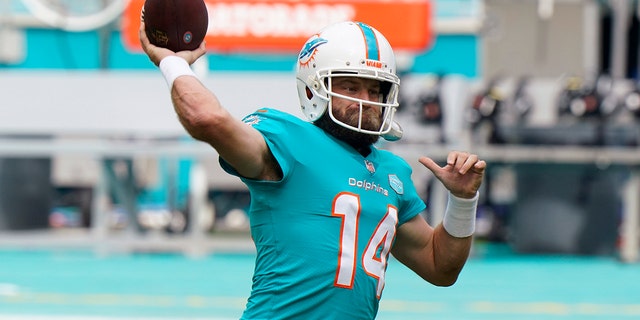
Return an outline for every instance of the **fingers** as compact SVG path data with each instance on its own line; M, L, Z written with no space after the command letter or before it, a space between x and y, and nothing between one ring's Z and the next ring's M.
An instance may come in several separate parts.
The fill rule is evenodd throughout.
M191 61L195 61L194 62L201 57L206 54L206 45L204 41L200 44L200 46L199 47L189 53L192 55L191 60Z
M478 173L484 173L485 170L487 165L485 161L483 160L479 160L481 161L476 162L473 167L472 170Z
M479 170L483 170L484 167L486 167L486 163L478 158L477 154L471 154L467 152L453 151L448 154L447 159L447 163L452 169L460 174L465 174L471 170L477 171Z
M422 164L428 169L433 172L436 172L437 170L441 170L440 166L434 161L431 158L424 156L418 159L421 164Z
M486 167L486 162L483 160L479 160L479 157L475 154L471 154L467 152L456 151L448 152L447 159L447 167L453 171L463 175L470 171L470 170L477 173L483 173ZM445 168L440 167L437 163L430 158L424 156L419 158L419 162L434 173L439 170L444 170Z
M143 21L141 21L139 31L139 38L143 48L150 44L150 43L146 34L145 29L145 25Z
M155 47L150 41L148 37L145 29L145 25L144 21L141 21L139 31L139 38L143 51L149 55L152 55L153 48Z
M141 46L143 50L147 55L152 62L157 66L159 66L161 60L165 57L176 54L172 51L165 48L159 47L153 44L148 37L145 30L145 25L144 21L141 21L139 32L139 38ZM188 54L185 54L185 58L190 64L195 60L186 59L190 57Z
M461 174L466 174L478 161L478 156L474 154L470 154L466 152L463 152L458 154L456 161L455 167L457 171Z
M442 183L447 190L456 196L462 198L473 198L476 194L484 178L484 172L487 165L485 161L480 159L476 154L471 154L467 152L455 151L447 153L447 164L441 167L431 158L424 156L419 158L419 162L432 172L437 179Z

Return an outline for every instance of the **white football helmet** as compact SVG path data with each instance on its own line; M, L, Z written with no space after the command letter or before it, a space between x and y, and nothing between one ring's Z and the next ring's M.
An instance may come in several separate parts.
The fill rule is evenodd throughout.
M360 22L352 22L348 21L330 25L308 39L299 54L296 69L297 89L303 113L309 121L314 122L328 111L331 119L339 125L362 133L379 135L388 140L398 140L402 135L402 129L393 120L398 104L399 79L396 73L396 63L394 53L387 39L378 31L372 27ZM367 130L361 127L361 119L357 126L350 125L335 118L332 111L331 101L334 96L358 102L362 113L363 104L381 106L383 116L381 128L377 130ZM351 77L375 79L381 81L382 96L379 102L373 102L337 94L332 91L332 77Z

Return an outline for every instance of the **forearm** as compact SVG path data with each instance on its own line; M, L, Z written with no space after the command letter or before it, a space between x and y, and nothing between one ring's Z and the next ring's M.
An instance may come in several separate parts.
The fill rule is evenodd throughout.
M469 256L472 243L472 237L459 238L451 236L444 228L441 223L434 229L433 242L433 265L435 270L434 274L438 276L430 281L441 286L449 286L455 283L459 275Z
M228 123L227 119L229 115L220 105L218 100L213 93L203 86L190 67L186 60L177 56L168 56L161 60L159 66L170 90L172 103L176 113L181 123L190 135L197 139L209 142L216 137L209 136L212 127L216 128L215 132L220 132L224 128L218 128L218 123Z
M454 283L467 260L469 255L472 243L472 237L475 227L475 221L478 197L478 193L473 199L464 199L449 195L449 199L443 222L434 229L433 242L434 265L438 274L441 274L445 285L449 285Z

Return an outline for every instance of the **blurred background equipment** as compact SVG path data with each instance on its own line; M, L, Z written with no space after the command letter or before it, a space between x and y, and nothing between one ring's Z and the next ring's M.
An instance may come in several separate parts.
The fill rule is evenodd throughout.
M510 108L517 118L516 123L524 125L528 122L528 119L531 114L534 107L534 102L530 94L528 91L528 87L530 83L530 80L528 76L520 76L517 81L516 87L513 94L511 101L511 106Z
M559 116L568 115L581 116L586 112L587 108L586 103L582 96L585 94L583 79L579 77L568 77L559 97L558 106ZM591 101L590 109L596 110L596 101Z
M603 119L615 112L618 105L614 95L612 95L613 84L613 80L608 74L600 74L590 83L586 83L585 80L577 77L571 77L567 78L566 83L559 98L559 108L560 116L567 115L578 118L582 117L599 119Z
M417 118L419 123L425 126L430 126L436 128L434 131L437 136L433 141L437 141L440 143L445 143L445 136L443 119L444 117L444 107L441 96L442 96L442 87L444 79L444 75L433 75L426 78L423 89L419 93L415 105Z
M468 111L467 118L471 125L475 141L482 143L484 142L493 144L503 142L498 130L499 124L499 117L503 111L504 95L498 85L501 78L497 77L490 80L488 83L473 99L471 107Z
M441 88L443 76L439 74L438 76L432 77L429 82L425 84L424 91L419 96L417 105L420 121L426 124L433 124L442 125L443 111L441 100Z
M634 81L633 87L625 96L622 102L623 107L627 110L633 114L634 118L640 119L640 81Z
M50 178L51 174L50 167L51 160L47 158L21 158L12 157L0 159L0 230L24 230L45 229L49 228L49 215L53 206L54 189Z

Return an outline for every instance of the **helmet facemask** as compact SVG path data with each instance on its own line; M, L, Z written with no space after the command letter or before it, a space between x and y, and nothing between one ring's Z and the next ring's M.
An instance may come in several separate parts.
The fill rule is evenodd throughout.
M366 71L360 70L356 72L352 71L339 71L326 70L317 72L320 85L319 94L326 96L328 105L326 111L331 119L333 121L339 125L359 133L381 136L388 134L392 128L393 119L398 105L398 94L399 82L395 75L384 75L384 73L377 71ZM380 82L380 93L378 101L373 101L336 93L333 88L333 80L338 77L349 77L370 79L375 80ZM333 98L339 98L357 103L359 106L359 113L357 123L348 123L340 119L334 114L333 105ZM379 107L381 111L380 126L375 128L365 126L363 114L365 105Z

